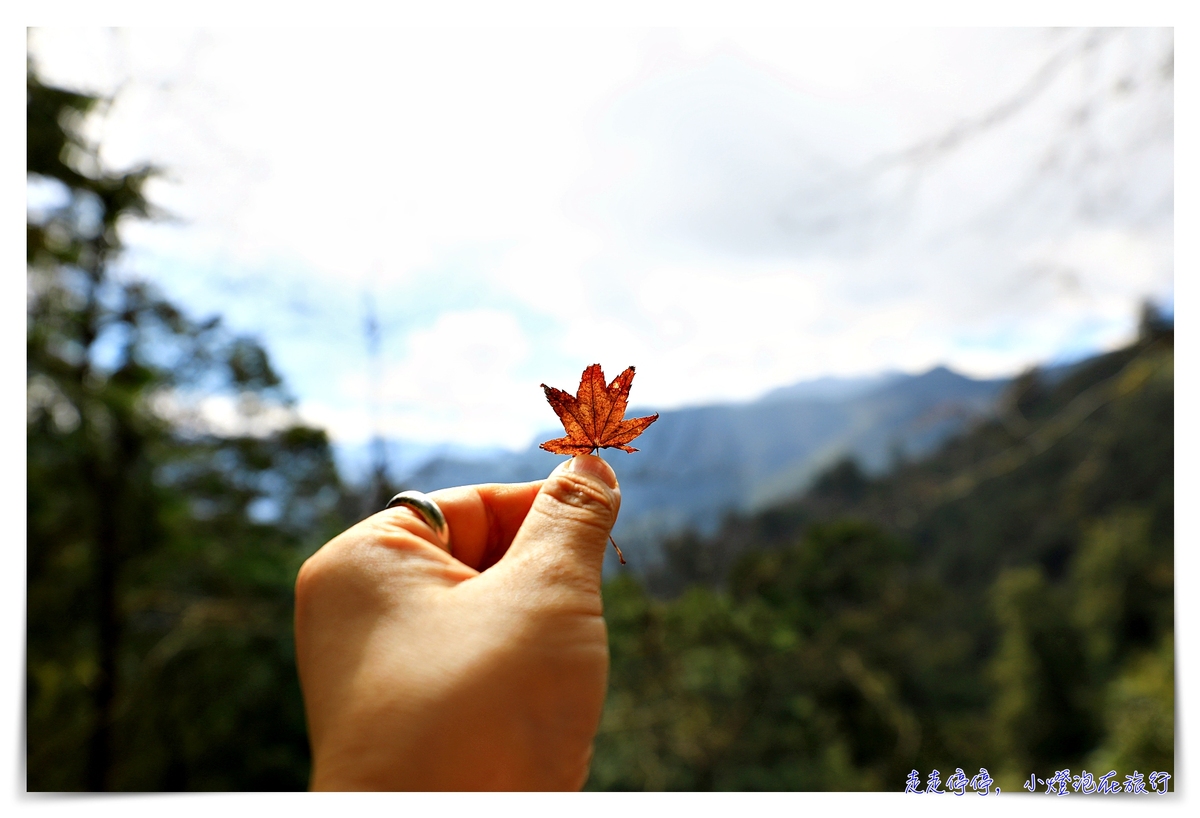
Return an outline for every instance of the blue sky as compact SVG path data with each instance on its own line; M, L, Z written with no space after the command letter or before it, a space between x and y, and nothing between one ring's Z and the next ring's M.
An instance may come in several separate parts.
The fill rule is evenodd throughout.
M989 377L1119 344L1131 334L1140 298L1173 299L1173 85L1162 76L1163 57L1173 48L1170 32L1019 29L509 30L34 30L29 49L49 80L116 95L110 109L88 126L113 168L150 160L169 171L150 193L178 221L128 226L126 266L199 314L220 313L234 328L260 336L298 398L301 413L349 445L379 430L391 437L427 443L520 447L554 423L538 383L573 388L584 365L600 361L611 374L636 364L635 402L660 407L749 398L801 379L947 366ZM368 298L381 327L381 379L371 375L363 329Z

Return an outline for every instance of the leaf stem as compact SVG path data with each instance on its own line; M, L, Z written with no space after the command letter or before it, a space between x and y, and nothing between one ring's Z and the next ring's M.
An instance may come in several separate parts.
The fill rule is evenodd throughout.
M627 563L626 562L620 549L615 542L610 533L609 539L617 553L621 564L623 565Z
M621 564L623 565L627 564L619 547L615 542L610 533L609 539L617 553ZM599 447L595 447L591 453L595 456L598 452Z

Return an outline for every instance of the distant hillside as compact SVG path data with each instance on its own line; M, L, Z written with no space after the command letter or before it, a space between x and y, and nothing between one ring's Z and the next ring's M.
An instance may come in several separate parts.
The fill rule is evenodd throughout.
M946 793L952 771L966 771L962 784L984 767L1008 798L1035 774L1041 794L1059 770L1071 788L1113 771L1114 780L1166 780L1175 773L1174 506L1174 365L1172 324L1150 314L1136 343L1050 374L1026 373L999 398L994 416L884 475L871 476L847 459L820 473L803 496L757 512L729 517L713 535L681 534L664 544L665 563L640 576L623 572L604 586L611 659L609 691L587 787L600 790L903 790L915 770L923 789L938 770Z
M750 403L705 406L667 411L637 442L639 453L605 452L620 475L624 503L614 536L641 569L657 560L651 544L685 528L712 533L728 512L750 511L801 493L817 473L842 457L852 456L872 473L882 472L894 461L923 455L973 421L989 415L1006 380L972 380L940 366L919 376L893 374L867 379L823 379L778 390ZM445 456L432 459L416 471L399 476L404 485L424 491L470 483L523 481L542 478L562 459L532 447L526 452L479 457ZM630 410L633 415L651 411L645 407Z

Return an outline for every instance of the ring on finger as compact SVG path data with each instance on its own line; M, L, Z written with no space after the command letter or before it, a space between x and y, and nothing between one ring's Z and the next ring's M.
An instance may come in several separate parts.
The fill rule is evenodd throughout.
M447 552L451 553L449 528L446 520L439 506L427 495L414 489L397 493L386 505L385 509L401 506L406 506L413 510L429 527Z

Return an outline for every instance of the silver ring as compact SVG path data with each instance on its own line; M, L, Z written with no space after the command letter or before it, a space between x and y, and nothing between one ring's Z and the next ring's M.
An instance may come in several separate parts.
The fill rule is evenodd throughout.
M427 524L444 547L450 552L450 536L447 522L439 506L424 493L413 490L408 490L397 494L386 504L385 509L401 506L406 506L412 509Z

